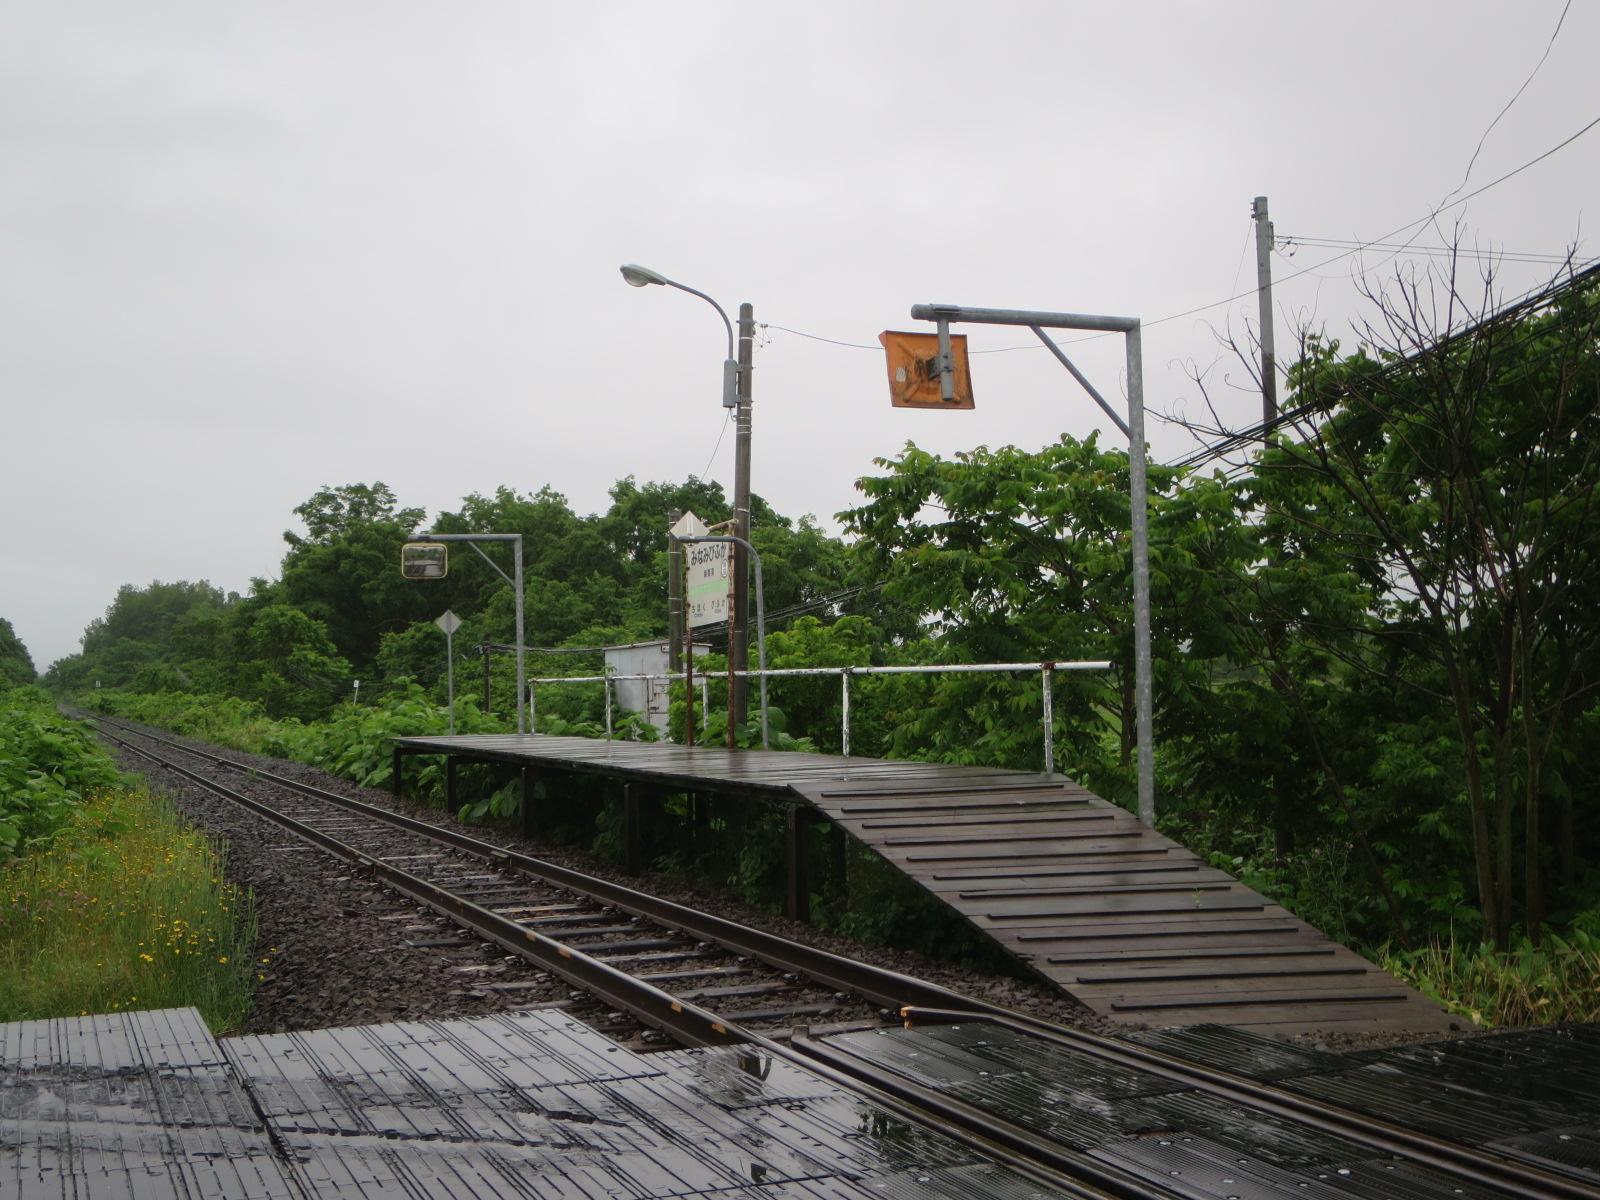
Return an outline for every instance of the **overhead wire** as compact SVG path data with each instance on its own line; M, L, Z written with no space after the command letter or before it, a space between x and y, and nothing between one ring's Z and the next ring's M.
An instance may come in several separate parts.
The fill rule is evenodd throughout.
M713 463L724 439L728 428L731 423L734 410L725 409L725 420L720 429L712 451L702 471L695 477L698 482L703 482Z
M1484 250L1459 246L1407 246L1403 243L1375 242L1362 243L1354 239L1341 239L1289 234L1277 236L1276 240L1283 250L1291 251L1298 247L1333 249L1344 248L1390 250L1408 250L1412 253L1437 257L1458 257L1500 262L1521 262L1542 265L1562 265L1571 257L1568 253Z
M1571 7L1572 0L1566 0L1555 26L1547 42L1543 54L1525 79L1485 129L1474 149L1460 182L1444 199L1448 200L1465 186L1489 135L1532 82L1547 61L1558 37Z
M1600 264L1595 264L1573 273L1565 279L1539 287L1480 321L1442 337L1429 348L1430 353L1438 352L1463 339L1476 336L1495 326L1515 320L1533 311L1562 294L1600 281ZM1273 428L1282 427L1326 407L1327 399L1317 399L1281 413L1271 421L1258 422L1245 428L1227 433L1217 441L1177 460L1164 464L1168 469L1184 470L1215 459L1249 444L1262 441ZM1379 373L1386 374L1401 370L1411 359L1398 359L1385 365ZM1525 335L1524 342L1538 335L1535 331ZM1515 343L1513 349L1525 343Z
M1460 206L1513 178L1564 149L1600 124L1599 115L1559 142L1537 155L1468 193L1435 208L1423 216L1404 223L1372 239L1355 243L1352 247L1314 264L1298 268L1274 282L1280 285L1351 257L1434 220L1440 213ZM1259 288L1250 288L1224 298L1141 322L1141 327L1146 329L1199 314L1255 295ZM878 346L839 340L767 322L762 327L789 333L812 340L854 349L879 350ZM1092 333L1062 340L1062 344L1074 344L1114 336L1109 333ZM1025 349L1042 349L1042 346L1023 345L973 353L994 353Z

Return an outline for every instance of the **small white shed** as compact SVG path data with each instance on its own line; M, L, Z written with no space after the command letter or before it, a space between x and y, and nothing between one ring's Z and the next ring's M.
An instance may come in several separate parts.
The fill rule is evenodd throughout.
M619 679L613 684L615 700L623 708L645 714L652 725L665 734L668 725L669 693L667 680L669 655L665 639L604 647L605 669L616 675L651 675L650 679ZM696 658L711 651L709 645L695 644L694 651Z

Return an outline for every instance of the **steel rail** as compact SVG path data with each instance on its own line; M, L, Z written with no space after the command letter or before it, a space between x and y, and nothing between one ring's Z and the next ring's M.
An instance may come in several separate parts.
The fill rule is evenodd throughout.
M1019 1013L985 1012L905 1006L900 1012L908 1028L916 1022L991 1024L1034 1036L1121 1066L1161 1076L1255 1109L1441 1170L1450 1175L1530 1200L1600 1200L1600 1188L1465 1144L1441 1138L1217 1068L1195 1063L1165 1052L1076 1031Z
M1060 1153L1018 1161L1007 1153L1019 1149L1014 1132L982 1111L952 1104L928 1090L928 1107L919 1106L914 1087L884 1088L830 1063L754 1032L593 958L470 902L255 800L102 729L103 735L132 752L285 828L290 832L346 861L364 866L390 886L569 983L691 1046L736 1046L788 1062L902 1118L948 1136L1027 1179L1078 1200L1171 1200L1171 1192L1154 1188L1139 1177L1084 1160L1078 1173L1063 1170L1056 1161L1067 1161ZM365 805L139 731L134 733L305 794L365 809Z
M850 1051L814 1040L798 1029L791 1036L791 1046L805 1058L812 1069L822 1064L857 1082L902 1099L922 1111L935 1113L946 1120L983 1131L985 1137L1007 1149L1066 1174L1086 1178L1094 1185L1111 1194L1131 1200L1153 1195L1170 1197L1174 1194L1165 1190L1153 1191L1152 1185L1115 1166L1026 1129L964 1101L915 1082L900 1073Z
M981 1022L1010 1027L1129 1068L1154 1073L1250 1107L1333 1132L1384 1153L1397 1154L1478 1183L1498 1187L1526 1200L1600 1200L1600 1189L1469 1146L1391 1124L1377 1118L1149 1048L1047 1022L927 981L825 951L482 841L472 837L140 731L139 735L222 765L415 832L427 838L571 890L785 970L801 973L824 985L854 992L877 1004L898 1009L904 1022ZM815 1060L816 1041L806 1041L805 1060Z

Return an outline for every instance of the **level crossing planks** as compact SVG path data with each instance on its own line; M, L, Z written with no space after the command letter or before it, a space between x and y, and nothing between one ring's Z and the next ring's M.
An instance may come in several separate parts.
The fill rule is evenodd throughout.
M1454 1023L1439 1006L1126 812L1065 778L1010 770L777 751L737 750L533 735L396 738L396 755L434 753L672 788L802 802L885 859L1039 974L1103 1015L1132 1023L1166 1025L1211 1021L1278 1035L1334 1031L1440 1032Z

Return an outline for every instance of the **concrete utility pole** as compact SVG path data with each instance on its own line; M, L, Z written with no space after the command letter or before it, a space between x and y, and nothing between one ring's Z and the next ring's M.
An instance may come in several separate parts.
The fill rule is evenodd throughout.
M1255 222L1261 361L1261 380L1264 424L1271 426L1278 414L1270 256L1274 244L1273 227L1268 215L1268 197L1259 196L1254 199L1252 211Z
M1273 227L1269 218L1267 196L1256 196L1253 201L1252 214L1255 221L1263 431L1262 445L1265 449L1278 414L1274 337L1274 315L1270 258L1274 243ZM1272 821L1276 863L1282 867L1293 850L1293 828L1290 818L1293 800L1283 779L1278 779ZM1274 621L1268 628L1269 643L1275 654L1284 634L1282 624ZM1269 552L1268 566L1277 566L1277 554ZM1270 516L1268 508L1263 508L1263 518Z
M748 559L745 547L749 542L751 529L750 503L752 405L752 377L754 326L752 304L742 303L739 310L738 331L738 403L736 413L736 455L734 489L735 522L732 569L733 585L729 659L739 672L746 672L748 665L749 617ZM748 678L736 673L730 693L729 727L744 724L748 709Z

